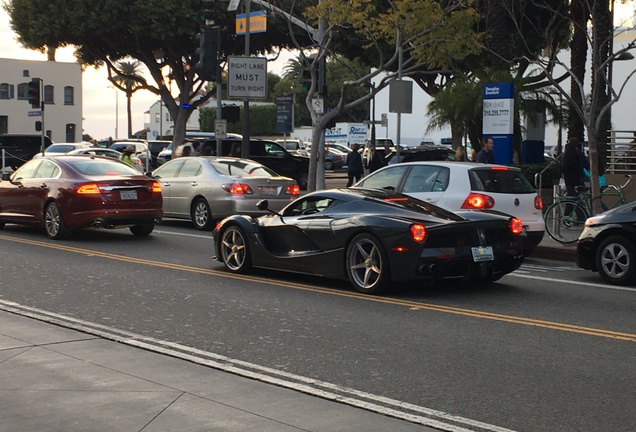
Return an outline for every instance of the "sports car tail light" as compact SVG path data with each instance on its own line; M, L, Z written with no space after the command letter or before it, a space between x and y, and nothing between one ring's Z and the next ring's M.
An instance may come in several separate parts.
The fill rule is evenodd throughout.
M538 194L534 199L534 203L535 209L540 210L544 209L543 208L543 203L541 198Z
M495 204L494 199L488 195L476 193L470 193L460 208L465 209L478 209L480 210L493 208Z
M232 183L233 184L228 184L222 185L222 188L229 193L235 195L253 194L252 190L248 184Z
M415 225L411 225L410 230L411 237L417 242L422 242L425 240L426 236L426 229L424 225L420 224L413 224Z
M290 185L286 187L285 195L299 195L300 193L300 187L296 184L292 185Z
M510 225L511 231L515 234L521 234L523 230L523 224L521 220L517 218L511 218L510 221Z
M160 183L156 181L155 181L152 183L151 190L152 193L161 193L162 191L162 189Z
M89 194L101 194L101 190L99 188L98 184L94 183L87 183L89 184L84 184L78 187L75 192L82 195Z

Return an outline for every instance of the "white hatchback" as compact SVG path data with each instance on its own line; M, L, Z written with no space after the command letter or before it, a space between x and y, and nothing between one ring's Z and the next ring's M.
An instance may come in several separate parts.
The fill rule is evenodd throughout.
M488 209L510 214L522 220L526 237L524 243L524 251L527 256L540 242L544 236L545 226L542 213L543 206L542 200L528 180L523 176L519 168L500 165L490 165L470 162L440 161L403 163L387 166L369 175L353 186L358 187L393 190L434 204L451 211Z

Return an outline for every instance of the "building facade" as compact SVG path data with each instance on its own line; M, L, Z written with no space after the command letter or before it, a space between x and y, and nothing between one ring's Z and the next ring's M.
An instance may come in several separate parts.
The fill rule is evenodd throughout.
M54 142L77 142L82 140L82 71L80 63L72 63L10 59L0 59L0 128L0 133L36 133L36 122L43 122L44 133ZM28 100L28 84L34 78L40 78L43 82L41 93L44 108L43 117L41 109L32 108Z

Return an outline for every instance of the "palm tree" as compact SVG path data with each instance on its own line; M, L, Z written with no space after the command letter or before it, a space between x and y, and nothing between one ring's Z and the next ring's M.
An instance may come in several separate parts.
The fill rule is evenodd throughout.
M142 79L140 68L141 64L139 61L128 62L124 61L117 62L117 71L118 73L113 76L112 79L117 88L125 92L127 101L128 138L132 138L132 111L131 102L132 94L141 87L140 79Z

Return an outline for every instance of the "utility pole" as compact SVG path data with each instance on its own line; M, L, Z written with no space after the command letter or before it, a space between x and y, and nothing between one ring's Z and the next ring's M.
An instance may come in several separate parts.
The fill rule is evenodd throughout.
M243 135L241 156L244 158L249 158L250 154L250 147L249 114L249 99L244 99L243 106L243 116L242 127ZM245 56L250 57L250 24L251 4L251 0L245 0L245 7L246 23L245 30L246 28L245 38Z

